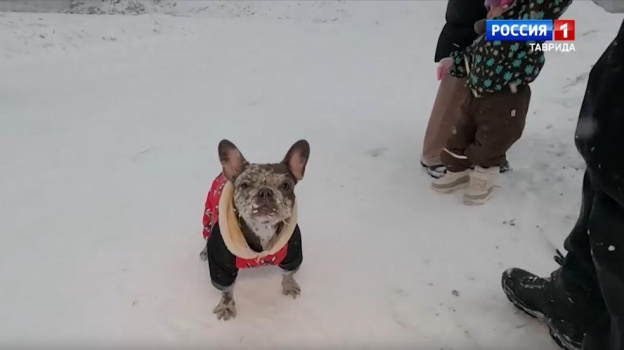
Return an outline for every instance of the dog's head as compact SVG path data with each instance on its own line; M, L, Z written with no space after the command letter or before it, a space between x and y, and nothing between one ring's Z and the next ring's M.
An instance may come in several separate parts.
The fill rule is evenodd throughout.
M294 187L303 178L310 151L310 147L307 141L301 140L295 143L286 154L285 158L280 163L258 164L250 164L235 145L227 140L222 140L219 145L218 149L220 161L223 167L224 176L234 185L234 204L239 214L248 224L265 225L275 225L291 217L295 199Z

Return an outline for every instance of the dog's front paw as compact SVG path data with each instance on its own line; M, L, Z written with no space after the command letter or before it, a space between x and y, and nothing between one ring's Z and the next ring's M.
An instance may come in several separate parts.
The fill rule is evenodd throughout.
M293 275L284 275L282 281L282 287L283 287L282 291L284 295L293 297L293 299L297 298L297 296L299 296L301 292L301 288L294 278Z
M231 318L236 318L236 312L235 303L234 299L223 298L220 302L215 308L213 312L217 317L218 321L219 320L223 319L225 322Z
M207 247L206 247L201 251L200 256L201 261L206 261L208 260L208 256Z

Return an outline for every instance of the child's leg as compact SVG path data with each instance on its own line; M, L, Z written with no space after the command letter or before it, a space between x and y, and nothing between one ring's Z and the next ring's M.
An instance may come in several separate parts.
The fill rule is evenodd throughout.
M474 142L467 146L465 153L472 163L483 168L499 167L505 159L505 154L517 140L519 140L523 132L531 96L530 86L520 86L515 93L508 91L487 95L474 101L476 108L472 109L477 128Z
M516 93L508 91L484 96L475 102L476 109L474 116L477 129L474 142L467 147L465 153L476 168L471 175L470 185L464 196L464 203L471 205L484 204L492 195L500 167L505 159L505 154L509 149L521 136L524 129L531 94L529 86L524 86L517 89Z

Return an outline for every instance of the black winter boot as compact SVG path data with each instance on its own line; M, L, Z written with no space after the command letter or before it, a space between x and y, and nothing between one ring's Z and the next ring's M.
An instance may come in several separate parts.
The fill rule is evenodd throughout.
M506 158L502 164L501 163L500 169L500 173L506 173L510 171L511 169L511 167L507 159Z
M502 174L511 171L511 166L507 159L505 159L499 168L500 168L500 173ZM474 165L470 168L474 170Z
M446 174L446 167L443 165L438 165L428 166L421 161L421 166L426 169L427 174L436 179L440 178Z
M574 300L567 296L562 296L556 287L556 271L548 278L542 278L523 270L514 268L506 271L502 277L502 287L509 300L519 309L543 322L549 327L551 336L559 346L567 350L581 350L584 338L584 334L578 326L567 321L566 314L575 309Z

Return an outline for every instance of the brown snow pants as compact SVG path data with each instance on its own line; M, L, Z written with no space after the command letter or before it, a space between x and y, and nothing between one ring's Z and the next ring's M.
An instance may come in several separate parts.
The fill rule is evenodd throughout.
M447 74L443 78L440 83L434 104L431 113L426 131L423 145L422 162L427 166L434 166L442 164L440 156L451 134L452 130L460 116L462 103L469 92L465 86L466 78L457 78Z
M531 96L530 86L525 85L517 88L516 92L507 89L500 92L485 95L481 97L476 97L470 92L466 93L461 109L460 117L441 155L442 162L450 172L459 172L469 169L471 165L487 168L502 165L506 153L516 141L520 139L523 132Z

